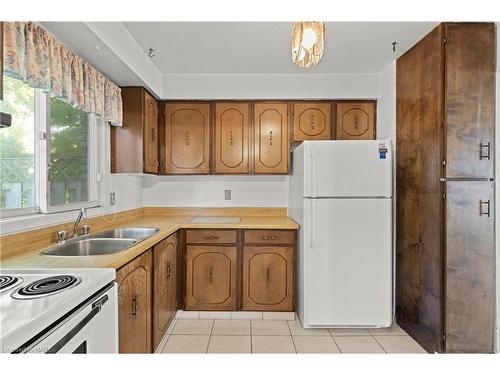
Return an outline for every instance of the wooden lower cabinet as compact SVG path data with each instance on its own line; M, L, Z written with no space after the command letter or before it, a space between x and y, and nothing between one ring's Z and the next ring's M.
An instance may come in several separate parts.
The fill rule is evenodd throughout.
M237 292L236 284L237 278L237 248L224 246L187 246L186 263L186 310L236 310Z
M119 334L119 353L148 353L152 352L151 339L151 296L152 274L152 255L151 250L149 250L117 270L118 298Z
M243 250L243 310L248 310L293 311L293 278L294 272L293 247L255 247L245 246Z
M153 349L157 348L176 312L177 304L176 302L177 298L177 235L174 233L154 246L153 253L154 272L153 281Z

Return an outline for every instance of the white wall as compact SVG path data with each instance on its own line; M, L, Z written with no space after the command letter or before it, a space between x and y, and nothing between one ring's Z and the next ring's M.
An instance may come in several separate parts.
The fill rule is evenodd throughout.
M162 99L171 99L291 99L295 98L306 99L350 99L361 98L370 99L380 97L379 74L322 74L308 73L306 74L162 74Z
M208 176L153 176L143 177L142 202L144 206L183 207L286 207L288 203L288 176L219 176L212 175ZM232 200L224 200L224 190L231 190Z

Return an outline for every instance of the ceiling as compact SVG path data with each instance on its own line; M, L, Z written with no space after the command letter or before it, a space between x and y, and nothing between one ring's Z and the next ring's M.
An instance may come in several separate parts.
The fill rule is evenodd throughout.
M291 35L293 23L283 22L123 22L125 27L145 51L153 47L155 56L151 59L161 73L172 74L265 73L302 73L306 71L297 67L291 61ZM322 62L316 67L306 70L311 73L378 73L384 68L436 26L437 22L326 22L326 47ZM392 51L392 41L397 41L401 48L397 48L396 53Z

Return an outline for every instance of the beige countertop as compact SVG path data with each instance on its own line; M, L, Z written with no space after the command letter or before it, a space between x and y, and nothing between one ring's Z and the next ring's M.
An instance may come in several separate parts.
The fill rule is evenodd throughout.
M0 269L71 268L119 268L144 252L171 234L182 228L211 228L234 229L287 229L294 230L299 228L293 220L286 216L241 216L240 223L230 224L196 224L188 223L195 217L186 215L145 215L119 222L115 227L159 227L159 232L143 241L124 251L113 254L78 257L70 256L48 256L39 254L43 251L55 245L43 246L27 250L2 260L0 264Z

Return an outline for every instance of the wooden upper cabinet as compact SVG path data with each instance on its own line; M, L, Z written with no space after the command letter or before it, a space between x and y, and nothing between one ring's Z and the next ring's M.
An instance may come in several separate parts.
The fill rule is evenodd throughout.
M241 174L245 174L249 172L249 103L228 103L215 103L215 173L228 174L234 173Z
M300 142L304 140L327 140L331 139L331 104L322 102L295 102L293 105L293 142Z
M152 256L150 250L128 263L124 266L117 270L116 279L118 286L118 307L119 329L119 353L151 353L151 303L152 269Z
M245 246L243 253L243 310L284 311L293 311L294 283L293 278L294 272L293 247L255 247Z
M286 174L289 170L289 168L288 103L256 103L254 106L254 172L257 174Z
M158 112L156 100L143 87L122 87L123 113L123 127L111 127L111 169L113 173L150 173L154 174L158 173L158 123L157 118Z
M237 294L236 290L237 276L237 247L212 246L188 246L186 258L186 310L235 310Z
M368 140L375 139L375 102L336 102L336 140Z
M144 120L144 173L152 173L156 174L158 171L158 125L157 117L158 119L158 106L156 100L148 93L144 91L144 105L145 109Z
M210 145L210 132L209 128L210 120L210 104L206 103L167 103L165 106L165 174L208 174L210 165L209 149Z
M154 246L154 261L153 304L153 349L157 348L176 312L177 276L177 234L173 234Z
M446 39L445 50L446 55L445 64L445 81L446 161L446 178L493 178L494 133L495 123L495 62L496 56L495 25L491 23L474 24L462 23L445 24L445 35Z

